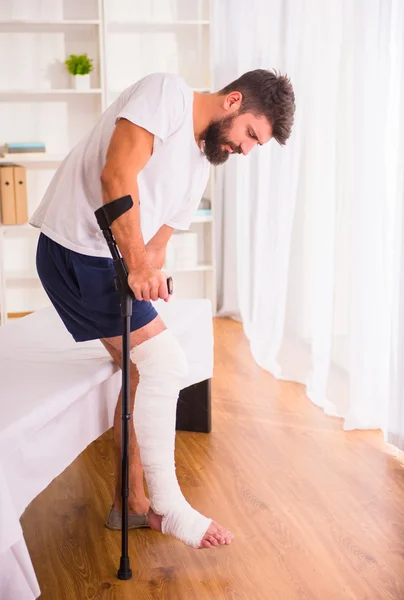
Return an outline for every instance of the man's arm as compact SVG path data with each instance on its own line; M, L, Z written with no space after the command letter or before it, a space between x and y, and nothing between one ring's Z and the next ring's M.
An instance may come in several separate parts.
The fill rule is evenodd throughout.
M146 251L150 264L156 269L161 269L164 265L166 253L166 248L169 240L170 240L173 230L173 228L166 225L163 225L146 245Z
M126 195L131 195L134 204L132 208L113 222L111 228L129 272L128 281L137 299L154 300L159 298L167 299L168 293L165 275L151 265L148 258L140 226L140 216L137 177L139 173L145 166L152 155L154 136L148 131L136 125L125 119L120 119L117 124L111 138L106 157L106 162L101 175L102 197L104 204Z

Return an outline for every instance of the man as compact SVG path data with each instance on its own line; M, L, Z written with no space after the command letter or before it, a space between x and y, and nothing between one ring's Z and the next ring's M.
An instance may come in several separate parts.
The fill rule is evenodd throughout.
M166 246L174 229L188 229L207 183L210 164L222 165L232 153L248 154L255 146L264 144L274 137L283 146L290 135L295 109L293 88L287 78L271 71L258 70L247 73L218 93L196 94L179 76L164 74L149 75L125 90L104 113L96 125L68 155L56 173L39 207L31 219L31 224L41 229L37 253L37 269L44 287L65 325L76 341L100 339L117 364L121 365L121 335L120 298L113 287L114 270L109 250L93 214L100 205L130 194L135 205L113 223L112 230L129 272L128 281L135 295L131 325L131 408L134 412L134 425L130 445L130 470L129 523L131 528L146 526L170 534L196 548L205 548L230 543L233 537L227 529L201 515L188 504L181 492L175 474L174 451L176 403L186 369L186 359L176 339L165 326L150 301L169 299L165 274L161 270L164 263ZM105 525L119 529L121 502L120 494L121 400L119 396L114 422L114 436L116 444L116 495ZM150 495L150 501L144 496L143 467Z

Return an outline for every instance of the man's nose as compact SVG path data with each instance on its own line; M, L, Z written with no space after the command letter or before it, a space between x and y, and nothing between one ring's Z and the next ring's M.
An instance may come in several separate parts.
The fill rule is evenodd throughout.
M241 145L242 154L246 156L256 145L258 143L254 140L250 140L245 142L244 141Z

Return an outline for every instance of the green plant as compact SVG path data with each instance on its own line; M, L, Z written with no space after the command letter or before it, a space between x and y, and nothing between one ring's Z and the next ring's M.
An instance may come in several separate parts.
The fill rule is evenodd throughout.
M65 60L65 64L70 74L75 75L85 75L89 73L93 70L93 59L89 58L87 54L77 55L72 54Z

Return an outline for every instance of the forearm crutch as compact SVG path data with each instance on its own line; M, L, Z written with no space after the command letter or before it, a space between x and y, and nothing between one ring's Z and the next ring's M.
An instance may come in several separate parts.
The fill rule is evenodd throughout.
M115 220L129 210L133 205L133 201L130 195L127 195L104 205L94 212L99 226L103 233L111 253L116 273L114 280L116 289L121 295L122 341L122 447L121 451L122 461L122 484L121 488L122 504L122 554L120 560L120 566L117 572L118 579L125 580L131 579L132 574L128 552L128 508L129 486L129 423L132 417L129 411L130 377L130 318L132 314L132 303L134 295L128 284L128 272L127 267L120 253L110 227ZM171 276L167 281L168 291L170 295L173 290Z

